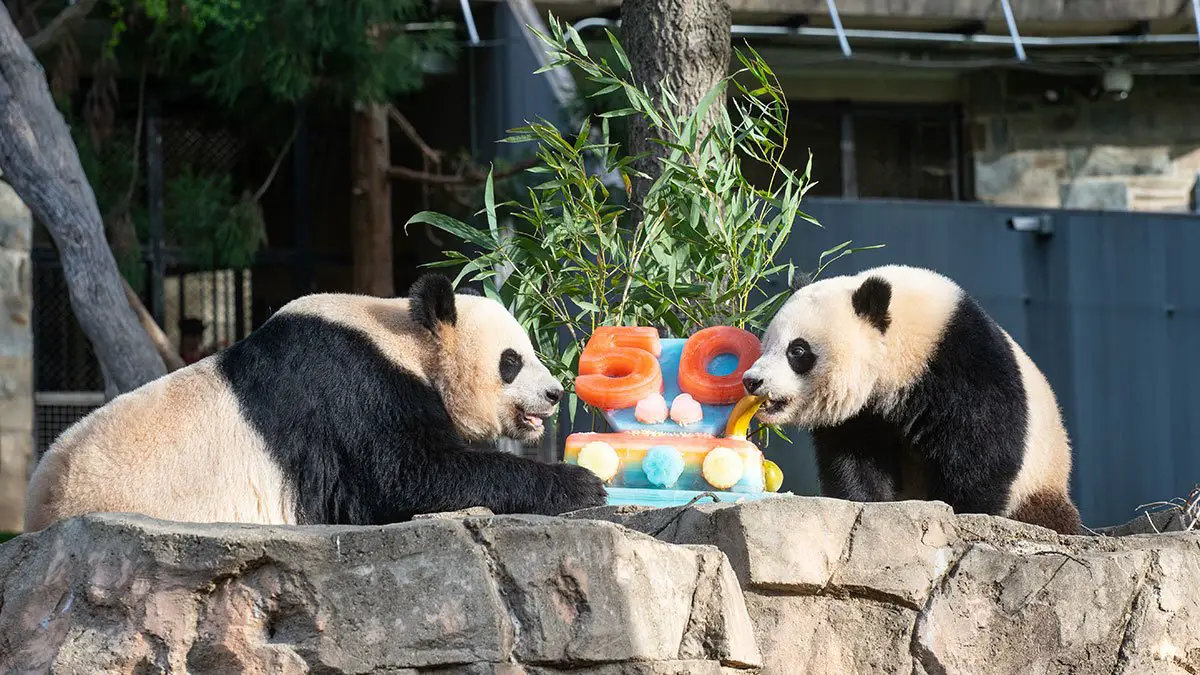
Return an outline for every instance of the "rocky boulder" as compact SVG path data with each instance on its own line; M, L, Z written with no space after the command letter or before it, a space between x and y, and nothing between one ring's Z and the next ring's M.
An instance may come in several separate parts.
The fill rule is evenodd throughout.
M111 514L72 519L0 546L0 671L10 672L129 673L454 673L650 675L678 674L964 673L1200 673L1200 532L1067 537L1002 518L956 515L942 503L914 502L862 504L824 498L781 496L761 501L664 509L605 507L554 518L492 515L484 509L436 515L389 527L268 527L182 524Z
M571 514L575 518L606 519L675 544L714 544L727 555L743 588L764 661L763 673L1200 673L1200 533L1111 536L1061 536L1049 530L996 517L957 515L939 502L855 503L816 497L781 497L740 504L708 504L670 509L608 507Z
M0 671L80 673L413 673L420 672L535 673L574 672L717 673L756 668L762 664L741 591L725 556L711 546L674 546L610 523L535 517L434 518L386 527L271 527L178 524L124 515L95 515L63 521L46 531L22 536L0 547Z

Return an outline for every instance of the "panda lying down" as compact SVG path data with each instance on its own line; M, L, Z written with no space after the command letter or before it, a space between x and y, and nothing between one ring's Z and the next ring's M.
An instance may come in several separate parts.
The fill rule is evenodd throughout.
M600 480L587 469L573 465L543 463L500 452L468 450L466 442L504 436L531 441L543 434L543 420L555 412L564 390L537 358L526 333L500 303L475 295L455 294L445 276L427 274L415 283L408 298L384 299L366 296L317 294L291 302L245 339L218 354L120 396L73 425L48 450L31 478L25 530L40 530L58 519L91 512L134 512L168 520L273 524L381 524L405 520L416 514L485 506L497 513L555 514L606 503L606 492Z
M1069 495L1071 450L1054 394L1044 376L1021 348L955 282L930 270L894 265L815 282L798 290L773 318L764 336L762 357L743 375L745 389L768 399L757 416L766 423L798 425L812 431L822 492L828 496L859 501L890 501L898 499L933 499L946 502L957 512L1001 515L1074 535L1080 528L1079 514Z

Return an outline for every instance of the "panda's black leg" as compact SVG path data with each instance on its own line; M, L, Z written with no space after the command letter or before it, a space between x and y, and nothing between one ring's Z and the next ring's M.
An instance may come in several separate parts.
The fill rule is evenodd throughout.
M896 497L896 480L894 471L879 458L855 448L832 447L818 450L816 454L822 494L826 496L854 501L893 501Z
M968 440L948 439L927 444L930 498L945 502L951 506L956 513L969 513L998 515L1002 513L1008 501L1009 490L1019 468L1019 463L1012 461L1012 455L989 453L989 442L979 438L973 443Z
M497 451L454 450L433 454L412 465L412 473L406 481L412 488L402 511L413 514L453 511L475 506L485 507L498 514L515 513L554 515L584 508L605 505L608 493L597 476L585 468L563 463L549 464Z
M882 419L865 413L838 426L814 429L812 433L823 495L853 501L891 501L896 500L902 450L902 445L898 437Z

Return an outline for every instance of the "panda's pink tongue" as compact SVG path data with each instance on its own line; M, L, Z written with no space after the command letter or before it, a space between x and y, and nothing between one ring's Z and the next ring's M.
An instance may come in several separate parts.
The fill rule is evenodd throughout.
M540 417L533 415L528 415L528 413L525 417L526 421L531 425L535 427L539 427L543 426L543 421Z

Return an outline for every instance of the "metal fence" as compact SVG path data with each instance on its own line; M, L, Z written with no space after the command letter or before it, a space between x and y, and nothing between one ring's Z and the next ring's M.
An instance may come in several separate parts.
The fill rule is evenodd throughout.
M822 275L850 273L872 266L893 262L931 267L955 279L997 319L1046 374L1059 399L1075 450L1073 490L1086 523L1097 527L1135 518L1139 505L1186 496L1200 480L1200 351L1195 348L1200 322L1200 217L1192 215L1004 208L965 203L807 199L803 209L823 225L824 230L799 223L784 254L810 270L820 252L850 239L857 246L884 243L884 249L857 252L833 264ZM805 434L793 435L794 451L772 445L769 453L788 474L786 489L812 494L817 489L810 442Z
M33 251L33 300L35 392L34 401L34 423L36 448L39 456L70 425L104 402L104 380L91 345L78 324L71 308L61 265L52 249L38 248ZM250 306L252 270L210 270L172 273L164 278L165 297L163 328L176 348L180 340L180 320L186 317L201 319L205 327L202 344L220 349L248 334L250 327L245 308Z

